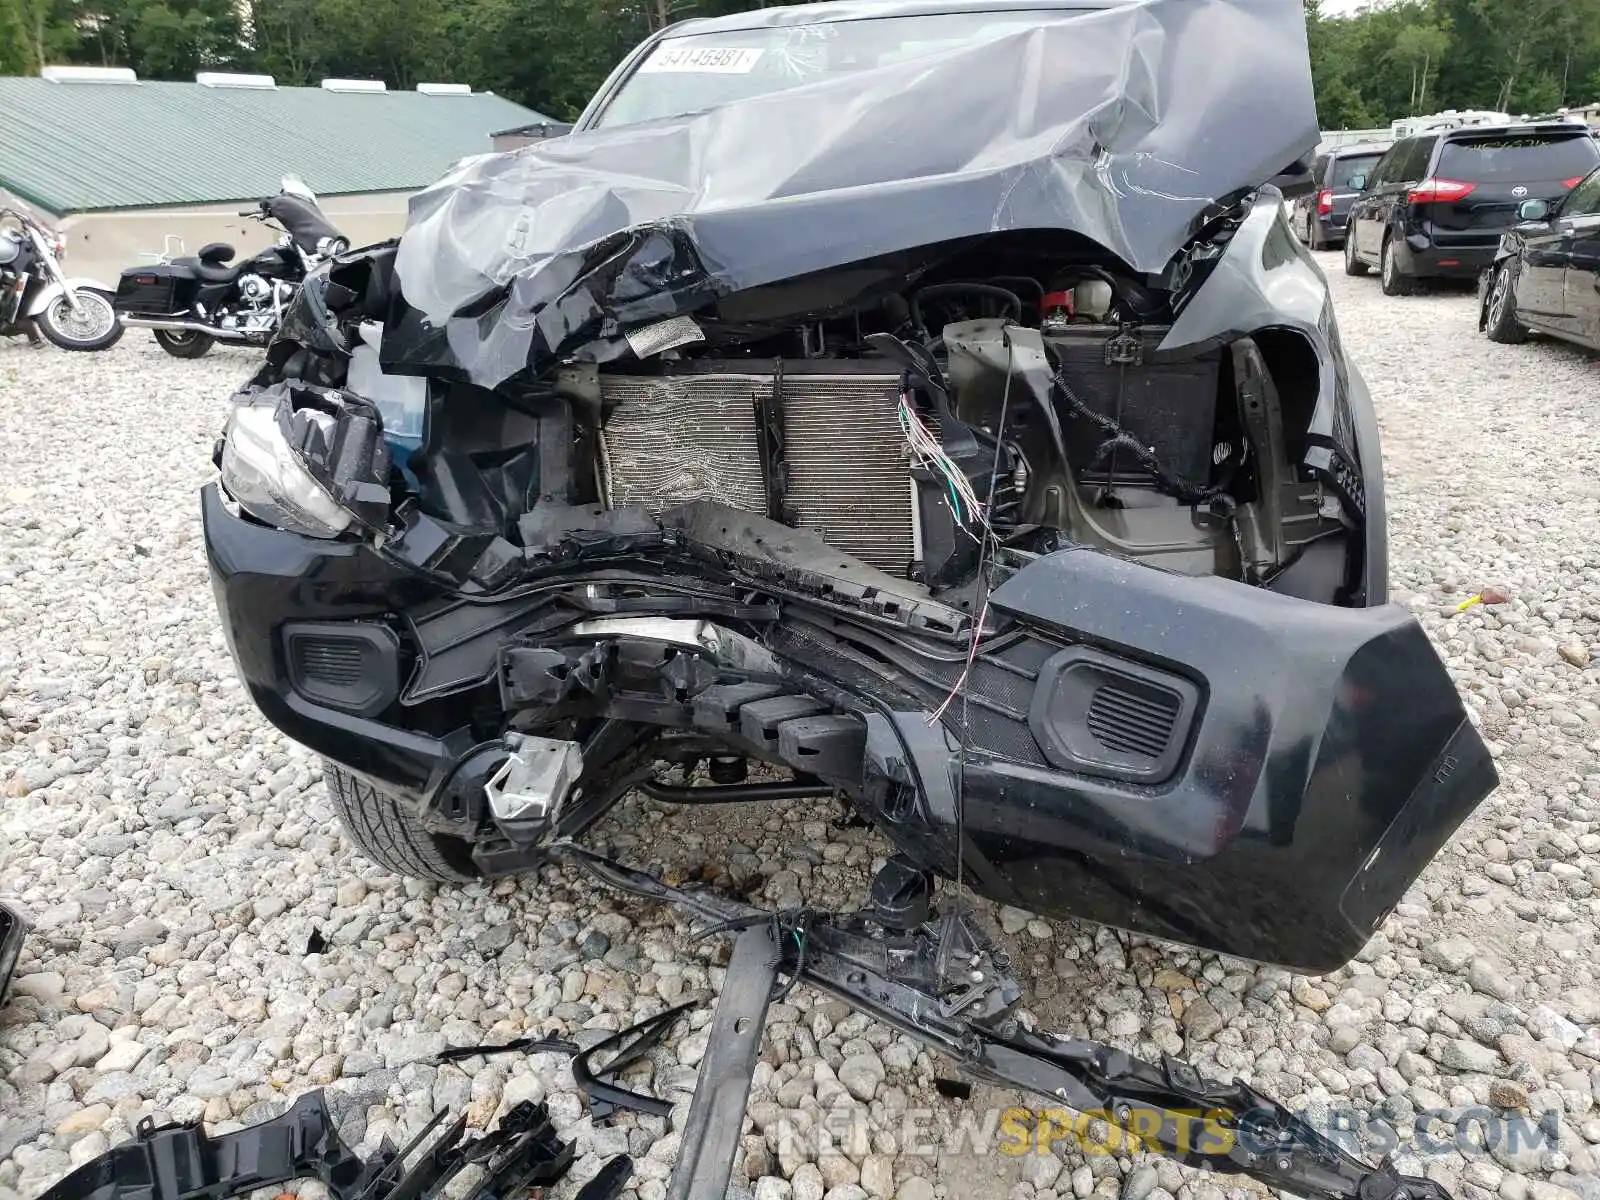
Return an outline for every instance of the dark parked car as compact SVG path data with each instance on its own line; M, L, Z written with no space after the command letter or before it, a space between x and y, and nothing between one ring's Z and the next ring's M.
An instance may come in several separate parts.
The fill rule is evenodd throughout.
M1341 147L1318 156L1313 171L1313 190L1295 198L1290 205L1290 224L1301 241L1315 251L1340 246L1344 243L1346 222L1351 205L1360 192L1357 182L1366 179L1387 148L1382 145L1361 144Z
M1319 138L1301 9L1282 0L846 0L691 21L654 35L619 67L566 138L472 159L414 198L400 241L345 255L308 277L260 371L236 397L201 508L221 623L243 680L267 719L323 757L335 807L363 853L394 872L464 882L562 862L770 941L749 960L814 983L960 1059L973 1072L1153 1128L1146 1144L1317 1197L1438 1200L1434 1184L1368 1168L1258 1093L1093 1045L1033 1038L1008 1014L1022 993L987 934L948 900L965 882L988 899L1319 973L1349 961L1497 779L1487 750L1419 622L1388 600L1383 470L1372 397L1343 350L1324 275L1290 231L1275 178L1304 174ZM759 911L598 856L579 841L634 789L672 805L841 795L894 846L859 912ZM1172 1134L1175 1110L1211 1113L1233 1107L1218 1141ZM620 843L648 863L655 853L646 827ZM716 1043L700 1071L724 1092ZM744 1102L732 1092L730 1155Z
M1397 142L1373 168L1351 210L1345 247L1345 272L1360 276L1379 266L1385 294L1404 295L1419 278L1475 279L1494 259L1502 233L1516 222L1518 206L1526 199L1540 199L1554 205L1600 161L1600 146L1587 128L1569 123L1553 122L1490 127L1470 127L1409 137Z
M1598 167L1554 206L1540 199L1523 201L1519 213L1522 221L1504 234L1493 265L1485 275L1479 324L1495 342L1518 343L1534 330L1600 350L1600 171Z

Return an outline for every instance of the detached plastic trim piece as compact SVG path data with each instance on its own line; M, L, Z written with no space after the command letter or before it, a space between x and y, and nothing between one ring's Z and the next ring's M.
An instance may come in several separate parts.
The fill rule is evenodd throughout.
M197 1123L157 1127L147 1120L140 1122L134 1139L82 1165L45 1192L39 1200L218 1200L295 1179L319 1179L337 1200L357 1200L385 1162L370 1167L340 1140L321 1091L304 1094L278 1118L228 1134L208 1136Z
M19 960L22 944L29 925L19 909L0 901L0 1004L4 1003L12 975Z
M227 1134L210 1136L197 1123L156 1127L147 1120L140 1123L134 1139L82 1165L43 1194L40 1200L224 1200L296 1179L318 1179L336 1200L434 1200L463 1169L474 1164L485 1171L483 1182L463 1194L463 1200L504 1200L558 1182L572 1166L573 1148L558 1137L545 1105L522 1102L505 1114L495 1130L465 1139L465 1112L435 1137L447 1114L441 1109L410 1144L399 1150L387 1138L369 1161L358 1157L338 1136L321 1090L302 1095L280 1117ZM613 1196L631 1173L631 1159L624 1168L611 1163L594 1195ZM409 1169L405 1161L422 1147Z

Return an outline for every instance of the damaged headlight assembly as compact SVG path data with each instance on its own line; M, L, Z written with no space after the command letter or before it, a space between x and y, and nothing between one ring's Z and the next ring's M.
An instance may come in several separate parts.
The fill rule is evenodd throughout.
M219 465L222 488L246 513L266 524L309 537L332 539L350 530L363 515L381 520L388 507L388 450L381 437L381 425L371 406L339 392L299 385L281 385L243 394L236 400L225 426Z
M312 476L292 450L272 408L244 403L235 408L227 423L221 466L221 483L241 508L265 523L308 536L332 539L349 528L353 519Z

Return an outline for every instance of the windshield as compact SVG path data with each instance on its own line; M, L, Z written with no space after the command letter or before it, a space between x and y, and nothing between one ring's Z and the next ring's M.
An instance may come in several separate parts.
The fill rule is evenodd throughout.
M1443 147L1436 173L1443 178L1482 183L1564 180L1586 174L1600 158L1600 148L1585 131L1572 134L1531 135L1516 137L1451 139Z
M1071 18L1074 10L1050 9L899 16L709 33L664 39L633 71L594 122L597 127L610 127L682 115L823 80L833 79Z
M280 190L283 194L297 196L313 204L317 203L317 198L306 183L297 174L287 174L281 177Z

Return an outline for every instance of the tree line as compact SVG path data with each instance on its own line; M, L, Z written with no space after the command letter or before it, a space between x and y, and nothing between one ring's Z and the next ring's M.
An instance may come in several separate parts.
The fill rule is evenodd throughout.
M200 70L272 74L280 85L313 85L325 77L377 78L404 90L426 81L461 82L508 97L561 120L574 117L621 55L654 29L685 16L741 11L756 3L739 0L0 0L0 75L35 75L41 64L78 64L132 67L140 78L190 80Z
M1333 18L1322 16L1322 0L1304 0L1320 123L1323 129L1384 127L1398 117L1455 109L1481 109L1531 115L1600 101L1600 0L1407 0L1382 6L1374 4L1353 17Z
M143 78L188 80L200 69L270 73L282 84L313 84L327 76L380 78L401 89L429 80L465 82L506 96L561 120L574 117L614 63L650 31L679 18L737 11L763 0L0 0L0 74L34 74L44 62L130 66ZM1454 107L1533 113L1600 100L1600 0L1396 0L1348 17L1324 17L1321 0L1304 0L1320 121L1324 129L1376 127L1399 117Z

